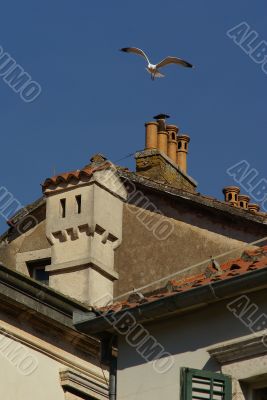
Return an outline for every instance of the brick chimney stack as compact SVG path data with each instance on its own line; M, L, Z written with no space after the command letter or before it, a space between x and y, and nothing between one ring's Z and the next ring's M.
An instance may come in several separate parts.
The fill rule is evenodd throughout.
M154 117L155 121L145 123L146 131L145 150L139 151L135 154L136 164L136 169L137 173L155 181L194 193L196 191L197 183L191 177L187 175L187 160L188 144L190 140L189 136L185 135L177 135L179 131L177 126L170 124L166 124L166 119L170 117L165 114L159 114Z

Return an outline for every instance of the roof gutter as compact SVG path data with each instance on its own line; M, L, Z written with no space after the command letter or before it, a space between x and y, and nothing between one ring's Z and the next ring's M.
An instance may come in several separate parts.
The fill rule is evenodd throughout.
M26 297L32 303L34 299L39 305L40 303L68 317L72 317L73 311L80 312L90 311L90 308L54 290L19 272L6 267L0 263L0 298L10 298L10 301L14 302L20 298L21 304L27 305ZM22 301L23 297L24 301Z
M220 281L216 281L210 284L192 289L185 292L175 293L172 295L150 302L144 303L132 308L128 308L115 312L109 312L104 314L97 311L92 312L83 315L74 313L73 320L76 329L84 333L98 335L107 331L111 332L115 330L114 325L118 319L127 313L132 315L135 319L137 323L145 324L153 320L164 318L171 314L184 313L196 308L204 307L210 304L230 298L241 294L260 290L267 286L267 268L255 271Z

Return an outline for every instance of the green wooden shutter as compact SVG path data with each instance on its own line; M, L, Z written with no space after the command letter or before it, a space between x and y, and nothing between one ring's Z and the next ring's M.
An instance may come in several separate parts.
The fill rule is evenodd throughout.
M182 395L181 400L231 400L232 396L231 378L228 376L219 373L215 373L207 371L193 369L187 368L182 368L181 373L181 391Z

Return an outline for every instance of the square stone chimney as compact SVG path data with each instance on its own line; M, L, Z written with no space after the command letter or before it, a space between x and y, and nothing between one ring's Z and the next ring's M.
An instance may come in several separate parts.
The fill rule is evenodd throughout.
M43 185L43 191L46 197L46 235L51 245L52 263L45 268L49 273L49 286L73 298L91 305L105 296L113 296L113 282L118 279L118 274L114 269L114 250L120 245L122 238L122 225L123 203L127 195L124 188L116 174L116 170L102 155L97 155L91 159L91 163L80 170L69 172L47 179Z
M165 114L160 114L154 117L154 121L145 123L146 131L145 149L143 151L137 152L135 156L136 162L136 172L141 175L158 182L168 184L168 185L194 193L196 190L197 185L196 181L187 174L187 164L188 146L190 141L190 137L184 134L180 134L177 126L165 123L169 116Z

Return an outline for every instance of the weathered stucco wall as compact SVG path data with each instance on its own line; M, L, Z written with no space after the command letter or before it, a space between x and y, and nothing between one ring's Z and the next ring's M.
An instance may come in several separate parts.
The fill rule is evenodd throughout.
M232 215L212 207L198 205L190 200L142 187L135 186L134 196L129 196L131 204L125 203L99 188L97 197L92 202L83 195L82 214L76 215L74 209L75 189L60 194L68 200L67 218L62 222L58 220L59 211L58 200L51 204L50 221L45 219L45 203L34 213L39 223L35 228L21 236L10 235L9 244L1 243L0 250L0 261L9 267L28 274L26 265L27 257L31 260L51 257L51 251L53 247L52 264L72 261L73 271L67 269L50 271L51 285L55 288L79 299L88 301L89 284L96 293L98 289L96 282L88 282L89 274L84 275L83 264L81 274L83 282L77 288L78 274L76 267L85 260L96 263L101 268L105 265L109 266L103 273L104 278L112 272L111 279L107 280L109 286L105 285L102 277L93 272L99 287L99 292L112 292L112 286L114 281L114 295L118 296L133 289L141 287L190 266L229 251L234 251L218 261L240 256L241 251L233 252L244 243L250 243L267 235L267 226ZM63 230L86 224L88 218L90 229L80 234L80 239L71 238L65 242L59 242L52 246L48 243L45 232L53 224L53 231ZM161 235L161 230L157 225L161 226L162 220L168 223L167 230L174 230L168 235ZM94 238L99 240L94 247L90 245L94 227L98 229L94 234ZM147 200L150 204L149 208L153 213L142 208ZM168 279L159 283L156 287L163 286L167 283ZM108 231L112 232L107 241L105 236ZM114 270L113 269L113 249L115 249ZM189 273L199 272L199 266ZM156 286L150 286L146 291L154 290ZM94 298L102 297L95 293ZM124 189L120 182L120 190ZM118 272L120 278L116 282ZM99 181L104 178L101 174ZM120 231L122 223L122 235ZM83 193L77 189L79 194ZM116 236L117 241L113 242Z
M29 231L27 233L17 237L13 240L9 242L2 242L0 246L0 262L7 266L11 268L16 269L16 261L18 253L23 253L45 249L49 249L50 245L47 240L45 234L45 221L42 221L35 227Z
M229 251L237 249L245 243L249 243L266 236L267 227L257 228L251 224L246 226L243 220L240 224L222 215L201 210L196 210L189 205L175 204L162 198L148 197L168 219L173 229L172 233L164 240L159 240L159 229L151 229L164 220L164 217L128 204L124 204L122 244L115 252L115 267L119 274L119 281L115 283L115 296L122 294L134 288L136 289L170 274L210 258L210 256L216 256ZM234 251L218 261L220 262L238 256L242 251ZM168 280L162 282L157 286L164 286ZM196 268L189 273L196 273L200 268ZM153 289L152 285L146 291ZM203 268L207 267L206 263Z
M46 207L45 202L37 209L31 214L39 224L32 228L24 234L19 234L16 227L10 230L9 232L0 244L0 261L5 265L10 268L16 269L16 262L18 253L23 253L50 248L50 244L46 238L45 231L45 217ZM21 271L27 273L26 269L17 268Z
M165 350L171 354L173 362L170 369L161 374L153 368L153 361L146 362L137 352L135 348L127 343L124 337L119 338L118 383L118 400L160 400L164 399L173 400L180 400L180 371L182 367L201 369L216 372L221 372L221 366L211 357L207 349L211 346L222 344L227 341L241 339L253 333L246 326L227 309L227 301L211 305L207 308L145 325L148 331ZM224 373L230 373L234 379L247 378L255 379L256 376L266 374L267 370L266 354L263 356L251 357L248 369L248 363L241 361L233 369L229 364L222 368ZM263 313L267 306L266 294L263 290L260 294L249 294L250 301L254 303L259 307L258 316ZM233 384L233 390L238 389ZM245 399L239 395L238 399Z
M50 245L46 237L45 231L45 227L46 221L42 221L34 228L32 233L30 233L26 234L22 244L20 248L20 252L26 252L30 251L37 250L45 249L50 247Z
M1 242L0 245L0 262L5 265L9 267L9 268L16 269L16 256L24 240L24 236L20 236L11 242Z

